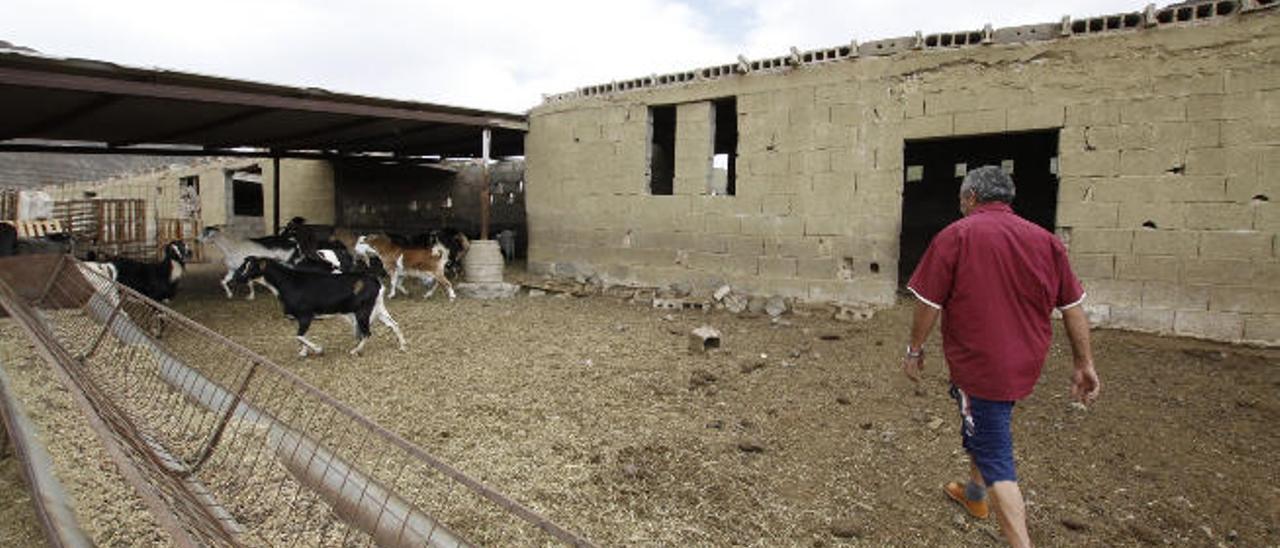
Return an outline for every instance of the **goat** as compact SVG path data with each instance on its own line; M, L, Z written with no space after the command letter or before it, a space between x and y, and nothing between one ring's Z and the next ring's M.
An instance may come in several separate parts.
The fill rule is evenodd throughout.
M179 239L166 244L163 260L154 264L123 258L119 258L109 261L114 279L122 284L155 301L166 302L172 299L176 294L178 282L185 273L185 265L191 254L185 243Z
M164 258L158 262L143 262L125 258L117 258L102 262L86 261L78 263L86 279L108 306L119 306L121 297L111 281L119 283L154 301L166 302L175 297L179 281L185 273L185 263L192 255L187 245L182 240L175 240L164 246ZM166 320L162 314L146 315L147 328L156 339L162 337L166 326ZM121 311L127 318L129 312Z
M451 283L445 275L445 267L449 259L449 251L444 245L437 243L430 248L415 248L405 247L395 244L386 235L377 234L359 237L355 249L356 255L365 258L376 255L385 265L391 265L389 285L392 287L388 298L394 298L397 290L407 293L401 282L406 275L417 277L430 287L423 297L428 299L435 291L437 285L429 283L433 280L446 288L450 301L457 298Z
M278 240L279 237L266 237L259 240L272 239L268 242L276 247L269 247L257 240L232 238L216 227L208 227L201 234L199 241L203 243L210 243L219 249L223 256L224 265L227 269L227 274L222 278L221 284L229 299L234 296L229 284L232 280L237 269L243 264L245 259L251 256L287 260L297 251L296 243L289 239ZM253 284L250 282L248 299L253 300L255 296Z
M279 296L285 315L295 320L298 326L296 338L302 344L299 355L304 358L310 353L323 354L323 348L309 340L305 336L313 319L343 314L352 324L357 343L349 354L359 355L371 333L370 325L372 320L377 319L389 327L398 339L400 351L406 350L406 343L398 325L386 309L383 299L383 286L372 274L356 273L333 274L305 272L290 269L275 260L250 256L235 271L235 280L247 283L256 279L271 288Z
M352 271L352 256L345 243L333 237L335 231L329 227L318 225L306 224L304 217L293 217L281 231L279 237L292 239L296 244L303 258L322 259L334 263L337 268L344 272Z
M462 262L469 250L470 240L463 232L457 229L448 227L432 231L430 235L430 244L441 243L451 252L446 266L446 272L456 278L462 273Z

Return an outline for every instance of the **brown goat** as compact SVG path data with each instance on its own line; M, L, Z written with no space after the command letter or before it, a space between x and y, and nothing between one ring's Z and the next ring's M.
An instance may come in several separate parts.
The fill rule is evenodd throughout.
M417 277L426 285L432 280L446 288L450 301L455 300L456 294L451 283L445 275L445 268L449 259L449 250L439 242L429 248L401 247L382 234L359 236L353 250L358 257L376 256L381 260L389 274L391 290L387 298L393 298L398 290L407 294L402 281L405 276ZM423 298L428 298L434 293L436 286L432 284Z

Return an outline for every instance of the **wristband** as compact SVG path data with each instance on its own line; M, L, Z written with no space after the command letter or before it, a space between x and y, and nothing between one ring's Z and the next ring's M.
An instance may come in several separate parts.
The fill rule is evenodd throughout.
M913 351L911 346L909 344L906 349L906 353L905 357L914 359L923 357L924 353L924 349L922 345L919 350Z

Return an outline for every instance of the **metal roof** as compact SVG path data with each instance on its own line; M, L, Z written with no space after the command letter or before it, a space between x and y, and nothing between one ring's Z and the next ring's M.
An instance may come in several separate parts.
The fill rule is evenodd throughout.
M483 128L492 129L492 153L496 156L522 155L527 122L523 115L330 92L322 89L292 87L156 69L128 67L100 61L55 58L23 50L0 50L0 151L59 150L72 152L218 156L243 155L298 157L480 157Z

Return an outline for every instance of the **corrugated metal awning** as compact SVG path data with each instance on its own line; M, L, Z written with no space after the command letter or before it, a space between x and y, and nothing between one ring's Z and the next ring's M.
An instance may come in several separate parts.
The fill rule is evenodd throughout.
M127 67L105 62L56 58L15 50L0 51L0 150L58 150L86 152L219 156L224 155L275 155L289 157L480 157L482 129L492 129L494 156L522 155L527 122L524 115L335 93L320 89L283 86L163 70Z

